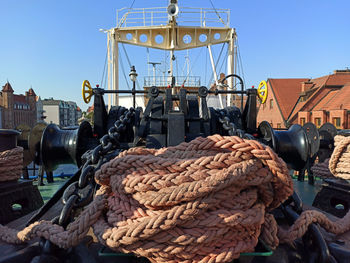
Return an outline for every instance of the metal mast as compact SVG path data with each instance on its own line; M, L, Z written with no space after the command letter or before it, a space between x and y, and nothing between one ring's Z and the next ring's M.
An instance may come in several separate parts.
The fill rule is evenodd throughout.
M125 8L117 11L117 27L108 30L108 63L109 75L108 89L119 90L119 70L118 43L124 43L145 47L170 51L169 77L173 77L173 62L174 52L180 50L186 50L201 47L208 47L208 51L212 45L228 43L227 74L235 73L235 40L236 34L234 29L230 27L230 11L226 9L196 8L182 8L180 13L177 0L169 0L169 7L153 8L137 8L131 9ZM118 96L110 99L112 105L118 104ZM233 78L229 78L229 88L233 89ZM214 75L217 81L217 75L215 67L213 67ZM231 102L231 98L227 101Z

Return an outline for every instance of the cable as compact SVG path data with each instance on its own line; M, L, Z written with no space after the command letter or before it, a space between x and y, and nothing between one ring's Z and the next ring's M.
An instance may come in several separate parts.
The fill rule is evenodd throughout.
M173 56L176 58L176 78L177 80L179 76L178 71L178 61L177 57Z
M127 78L126 75L125 70L122 59L121 58L120 63L124 77L125 80L128 87L129 90L130 88L129 83ZM120 51L119 53L120 57L121 57Z
M225 56L223 58L222 63L220 67L219 72L222 72L222 68L225 61L227 62L227 60L228 50L227 48ZM227 65L227 64L226 62L226 67ZM226 61L225 59L226 57Z
M101 80L101 85L100 83L102 89L103 86L103 83L105 72L106 67L107 63L108 50L107 49L106 53L104 65L103 72Z
M186 79L185 77L183 84L181 85L184 85L187 80L188 76L189 78L190 72L192 72L193 66L194 65L195 65L198 59L199 58L201 53L202 53L203 49L201 48L193 64L192 63L189 71L189 74L187 74Z
M205 64L205 76L204 83L208 82L207 81L207 69L208 71L207 67L208 53L206 53Z
M238 64L240 64L240 68L242 72L241 71L242 75L242 78L245 83L245 79L243 69L243 64L240 52L239 44L238 43L238 39L236 39L237 47L238 60Z
M130 68L131 66L131 62L127 53L124 43L122 43L122 47L125 55L127 59L129 66ZM138 90L140 90L140 86L138 80L136 80L136 85Z
M129 85L129 81L127 77L126 76L125 70L122 60L120 60L120 63L124 78L129 90L131 89ZM131 104L133 103L133 99L130 95L129 99L131 100Z
M212 0L209 0L216 14L222 23L225 25L225 23L217 11L214 5L213 4Z
M131 63L126 51L124 43L122 43L122 47L124 51L126 57L129 65L131 68Z
M132 8L135 2L135 0L133 0L133 1L130 7L128 8L131 9Z
M218 59L216 63L215 64L215 68L216 70L217 66L222 54L224 46L225 46L225 43L223 43L220 53L218 57ZM207 86L210 87L210 82L211 84L214 74L214 72L212 72L209 82Z

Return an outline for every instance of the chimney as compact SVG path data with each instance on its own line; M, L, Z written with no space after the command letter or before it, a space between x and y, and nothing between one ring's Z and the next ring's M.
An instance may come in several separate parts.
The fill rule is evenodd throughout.
M304 81L306 82L302 82L301 85L301 92L304 93L310 90L314 84L312 81Z
M334 69L333 74L350 74L350 69L348 68L347 68L343 70L335 70Z

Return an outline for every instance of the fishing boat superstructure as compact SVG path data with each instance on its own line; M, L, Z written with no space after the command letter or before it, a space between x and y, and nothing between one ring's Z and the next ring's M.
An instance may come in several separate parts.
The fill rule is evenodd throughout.
M237 52L236 41L237 35L235 29L230 27L230 9L221 9L182 7L178 8L178 1L171 0L168 7L121 9L117 11L117 27L105 31L107 34L108 90L119 90L119 44L129 44L149 48L170 51L168 72L155 80L155 76L147 78L145 78L145 87L156 86L162 89L172 86L189 88L194 90L199 88L200 82L198 77L190 76L189 73L185 76L175 76L174 71L174 52L181 50L187 50L202 47L207 47L209 53L212 70L216 86L220 84L218 75L212 52L212 45L227 43L227 70L226 75L235 74L237 65ZM118 100L118 95L109 95L108 101L108 105L119 105ZM227 80L227 88L232 89L236 85L236 78L231 78ZM231 94L228 94L228 100L223 103L221 97L220 104L221 107L232 105Z
M83 220L78 215L87 204L100 201L100 195L92 201L94 193L102 185L108 184L108 180L99 176L111 170L125 167L134 161L139 166L130 168L131 174L135 171L141 171L134 177L140 177L150 172L147 165L155 167L160 164L151 159L143 163L135 157L139 155L146 160L145 153L164 154L165 148L157 152L156 148L169 147L171 152L178 145L190 145L200 137L204 137L201 150L208 150L205 143L212 143L211 139L219 138L219 146L223 148L222 154L227 154L228 150L235 151L231 139L226 139L221 136L235 136L233 141L241 143L241 152L252 151L247 155L249 160L255 153L266 167L261 169L269 178L268 167L274 175L284 176L290 184L288 170L277 154L291 167L296 170L303 170L318 151L320 140L318 131L313 124L304 128L298 125L292 125L288 131L275 131L267 122L263 122L257 127L256 118L258 97L262 103L266 101L267 91L263 83L259 89L233 90L232 80L237 78L243 86L243 80L234 73L235 31L226 24L222 27L207 27L208 21L204 11L199 13L203 16L200 27L177 26L176 17L180 12L177 6L177 1L171 1L166 11L166 25L153 25L156 11L147 13L147 9L138 10L135 14L141 14L145 25L132 27L132 11L127 10L120 20L117 27L107 31L109 47L109 89L93 88L87 80L83 83L83 97L87 103L94 95L94 127L84 121L77 130L62 130L52 126L45 130L41 144L41 151L45 153L44 166L54 167L62 161L69 159L80 165L80 169L26 224L32 223L46 216L48 210L62 198L64 206L51 218L57 232L68 233L65 238L70 240L70 228L78 220ZM209 53L211 45L224 42L229 43L229 74L225 77L229 82L229 89L221 89L218 79L215 87L209 88L202 86L192 89L183 86L177 87L172 69L168 81L142 90L119 90L118 79L118 43L125 43L168 50L173 53L178 50L200 46L208 46ZM274 252L260 241L253 252L240 254L237 262L345 262L350 254L349 250L339 245L334 238L326 239L316 224L310 224L308 233L291 244L278 245ZM25 247L15 247L9 255L0 258L0 262L15 262L19 260L27 262L61 262L64 257L66 262L147 262L146 259L111 251L91 238L84 239L79 245L67 250L55 246L53 242L66 242L41 233L42 239L38 242ZM272 218L281 224L287 225L297 220L303 209L302 201L296 193L292 194L291 185L287 183L290 198L271 211ZM218 109L208 106L207 99L209 95L241 95L246 97L246 104L242 112L238 107L223 105ZM118 94L148 95L148 102L146 108L126 109L118 104ZM105 203L101 203L98 211L99 220L105 220L111 214L107 211L110 207ZM164 206L158 195L154 195L153 203L147 207L157 207L150 215L157 214ZM177 179L170 176L173 181L151 185L152 193L155 188L171 188ZM138 226L159 225L158 219L148 224L136 222L136 232L131 235L132 239L140 233ZM182 166L171 171L172 162L179 156L162 165L174 174L181 170ZM106 244L117 251L114 241L121 236L117 232ZM79 233L86 233L90 225L84 221L78 228ZM110 94L108 105L113 106L107 114L103 94ZM128 184L128 191L135 185L141 189L145 186L143 179L139 187L138 182ZM119 227L111 229L97 236L101 240ZM170 238L183 246L185 234L179 238ZM190 218L185 218L190 220L196 217L196 209L189 209ZM129 153L131 161L119 163L121 158ZM279 162L284 169L280 170L277 166L271 168L270 164ZM219 18L220 22L224 21L218 10L213 10L214 14ZM219 170L220 162L213 157L215 169ZM117 168L111 163L101 166L116 157ZM146 25L146 14L151 14L151 24ZM204 163L204 159L192 164L197 168ZM131 237L127 236L123 245L130 245ZM117 197L120 193L110 192L108 198ZM193 40L187 44L184 39L187 34ZM163 41L157 44L157 35L162 35ZM276 184L275 180L265 188L271 189ZM166 244L169 237L160 236L159 243L164 239ZM110 209L126 208L131 206L121 205ZM143 254L153 260L151 251ZM169 246L167 251L156 251L158 256L168 252ZM168 213L169 217L181 217L174 213ZM141 252L136 245L132 250L136 253ZM239 219L243 217L243 212L234 215ZM228 249L234 249L237 243L233 242ZM125 181L113 188L121 189ZM202 251L199 255L204 258L212 254L205 255ZM137 198L139 192L128 195ZM94 177L97 173L98 181L102 184L97 184ZM218 179L216 187L223 187ZM251 230L249 224L241 228ZM220 198L231 199L231 194ZM240 206L241 199L233 204ZM186 193L185 189L180 189L180 194ZM152 233L154 229L148 230L143 233ZM141 216L149 216L139 210ZM193 151L189 162L194 160ZM116 171L115 178L122 176ZM215 76L215 65L211 58ZM274 195L280 195L279 191L274 191ZM268 204L269 196L264 196ZM181 204L187 200L177 200ZM90 216L97 220L93 212ZM151 183L156 181L150 176ZM218 239L218 248L222 242ZM187 245L192 243L185 239ZM221 34L216 39L215 34ZM162 220L168 218L162 215ZM197 229L195 235L201 231Z

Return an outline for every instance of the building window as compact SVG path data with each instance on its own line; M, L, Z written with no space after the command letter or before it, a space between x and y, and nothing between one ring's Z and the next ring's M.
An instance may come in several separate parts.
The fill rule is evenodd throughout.
M314 121L317 128L320 128L321 126L321 118L315 118Z
M341 128L341 121L339 117L335 117L337 118L333 118L333 125L337 128Z
M270 99L270 109L273 109L273 99Z
M281 123L277 123L277 129L281 129Z
M305 118L300 118L300 125L303 126L304 126L305 122Z

